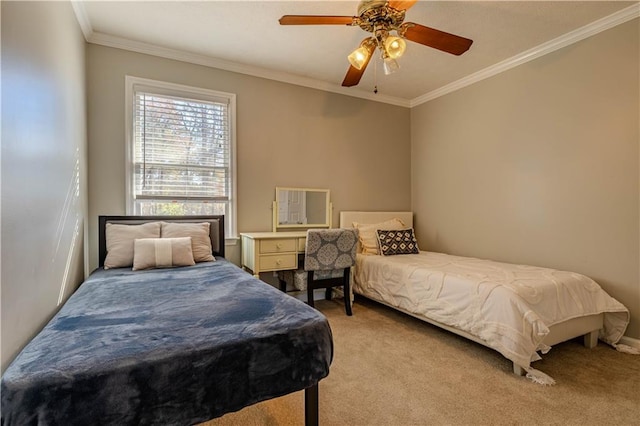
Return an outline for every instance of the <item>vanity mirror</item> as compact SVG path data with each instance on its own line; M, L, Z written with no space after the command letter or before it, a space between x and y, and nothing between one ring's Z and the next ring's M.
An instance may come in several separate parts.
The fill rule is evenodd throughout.
M275 233L278 229L289 228L312 228L331 227L331 214L330 191L326 189L294 188L286 187L276 187L276 199L273 206L273 230Z

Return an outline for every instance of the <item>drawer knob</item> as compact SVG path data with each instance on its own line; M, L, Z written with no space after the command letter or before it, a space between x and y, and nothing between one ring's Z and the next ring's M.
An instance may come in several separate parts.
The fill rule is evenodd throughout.
M281 249L282 248L282 244L281 243L277 243L276 245L277 249Z
M282 264L281 258L280 260L279 258L276 262L276 263L278 266Z

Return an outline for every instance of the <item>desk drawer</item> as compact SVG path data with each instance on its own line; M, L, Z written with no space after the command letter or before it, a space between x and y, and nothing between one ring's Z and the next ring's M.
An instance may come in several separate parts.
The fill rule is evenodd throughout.
M291 252L296 252L297 248L296 244L297 240L292 238L287 239L269 239L260 241L260 253L268 253Z
M295 269L297 266L297 253L291 253L289 254L262 255L259 259L260 271L284 270L291 269Z
M305 252L306 238L307 237L303 237L298 239L298 252L303 253Z

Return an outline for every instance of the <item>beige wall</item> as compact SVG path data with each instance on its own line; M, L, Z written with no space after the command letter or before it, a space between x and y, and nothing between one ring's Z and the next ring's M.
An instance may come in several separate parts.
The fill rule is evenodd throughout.
M238 224L238 232L272 230L272 206L276 186L289 186L330 189L334 208L333 219L336 224L340 210L365 209L369 210L406 209L410 207L410 113L407 109L225 71L97 45L88 45L87 58L88 69L89 175L89 242L91 267L97 266L97 216L104 214L125 214L125 75L129 75L228 92L237 94ZM239 246L226 247L231 261L239 262Z
M1 2L1 6L2 71L1 226L1 293L1 368L2 372L21 348L36 334L84 278L84 222L87 207L86 184L85 44L70 3Z
M418 237L422 249L572 270L591 276L608 292L629 308L633 319L625 335L640 338L639 225L639 23L637 19L411 110L412 151L412 201Z
M631 308L632 322L626 335L640 338L639 94L638 19L477 84L410 110L228 72L95 45L85 45L69 3L2 2L2 134L1 303L2 335L1 370L54 313L83 278L83 261L90 270L96 266L97 215L124 213L124 75L132 75L236 93L238 97L238 231L270 230L274 186L330 187L334 204L333 220L336 224L339 210L415 210L418 236L425 249L575 270L594 277L608 292ZM239 261L239 246L227 247L232 260ZM87 165L86 111L89 115L89 157Z

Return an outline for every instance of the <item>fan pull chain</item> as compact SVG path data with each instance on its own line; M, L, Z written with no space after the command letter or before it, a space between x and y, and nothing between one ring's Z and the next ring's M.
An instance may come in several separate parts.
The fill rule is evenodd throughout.
M377 60L374 60L374 88L373 93L376 94L378 93L377 82Z

